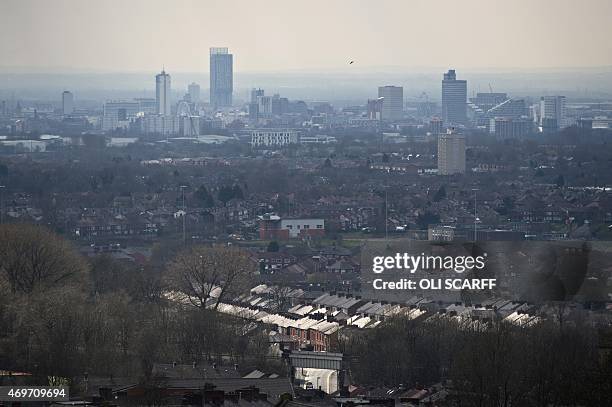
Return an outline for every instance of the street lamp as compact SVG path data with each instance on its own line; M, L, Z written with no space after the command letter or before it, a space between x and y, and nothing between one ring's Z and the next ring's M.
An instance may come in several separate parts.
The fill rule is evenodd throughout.
M474 242L478 241L477 240L477 220L478 222L477 213L477 191L480 189L474 188L472 190L474 193Z
M3 224L3 214L4 210L3 197L3 191L5 188L5 186L4 185L0 185L0 225Z
M186 213L185 198L184 189L188 187L185 185L181 185L182 198L183 216L182 215L183 220L182 225L182 230L183 240L184 246L186 243Z

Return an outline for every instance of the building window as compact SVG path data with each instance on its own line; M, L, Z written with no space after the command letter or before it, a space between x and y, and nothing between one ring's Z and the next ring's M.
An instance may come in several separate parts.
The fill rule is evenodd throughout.
M316 229L323 229L323 225L318 224L316 227L318 228Z
M309 229L310 227L310 225L306 224L305 224L303 228L305 229Z

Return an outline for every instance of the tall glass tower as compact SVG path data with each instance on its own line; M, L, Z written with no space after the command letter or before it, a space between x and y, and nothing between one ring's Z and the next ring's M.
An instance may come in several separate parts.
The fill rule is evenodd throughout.
M160 74L156 75L156 100L157 114L167 116L171 115L171 106L170 102L171 94L171 79L170 75L166 73L163 69Z
M455 70L450 70L444 74L442 84L442 114L444 123L449 125L456 124L465 124L467 121L467 80L457 80Z
M213 108L228 107L232 106L233 78L233 55L228 53L228 48L210 48L210 102Z

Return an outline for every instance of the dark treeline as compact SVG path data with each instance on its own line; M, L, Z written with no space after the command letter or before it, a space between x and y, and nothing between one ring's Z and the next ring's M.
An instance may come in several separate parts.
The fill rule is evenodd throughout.
M48 376L64 377L77 387L85 375L107 377L129 377L143 381L152 380L153 363L185 363L228 360L241 365L275 370L277 366L267 359L268 341L262 330L249 326L243 319L227 317L210 309L186 303L185 296L174 296L171 301L168 294L184 288L175 286L173 282L184 281L187 275L195 277L201 285L192 289L201 291L213 285L222 289L221 297L232 295L234 289L242 289L241 284L247 282L250 272L248 260L241 252L230 248L200 248L180 253L166 270L117 261L105 256L96 257L89 261L78 254L70 244L41 227L24 225L1 225L0 230L0 370L31 372L37 384L46 384ZM224 271L215 272L207 265L213 261Z
M282 372L280 360L268 358L269 342L263 329L242 319L225 316L215 311L216 304L244 291L252 282L251 262L236 248L195 246L179 252L158 250L152 257L158 264L139 266L102 256L86 260L67 242L41 227L24 225L2 225L0 229L0 369L31 372L37 384L45 384L48 376L66 377L77 391L84 376L129 377L144 383L154 383L153 363L185 363L230 360L243 366ZM468 329L452 321L441 319L425 322L396 317L387 320L376 328L365 330L342 329L338 349L350 357L351 382L362 386L409 387L446 381L461 400L461 406L542 406L567 405L604 406L612 395L612 356L609 351L610 333L593 327L578 319L560 319L522 328L494 320L486 327L475 325Z
M449 385L462 406L602 406L607 404L612 396L612 354L603 345L606 334L609 341L609 332L601 332L578 321L560 323L548 321L529 327L519 327L501 321L493 322L486 328L473 326L468 329L451 320L439 319L434 322L422 322L396 317L361 335L346 336L341 344L342 350L351 355L360 355L352 359L351 370L354 381L375 386L393 387L403 385L407 388L444 381Z

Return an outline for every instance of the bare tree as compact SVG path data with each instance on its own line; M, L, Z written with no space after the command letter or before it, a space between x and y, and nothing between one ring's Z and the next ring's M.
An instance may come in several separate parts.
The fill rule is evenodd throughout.
M291 300L290 295L293 290L291 287L284 285L273 285L270 290L272 310L276 312L284 312L289 308L291 304Z
M45 228L33 225L0 225L0 274L4 274L13 293L30 294L37 288L49 288L84 283L87 273L87 265L70 244Z
M216 247L210 248L201 246L189 249L179 254L170 264L168 268L167 281L170 287L179 295L180 299L202 308L208 305L216 309L219 303L231 293L239 292L246 284L254 271L254 264L245 252L239 249L224 247Z

